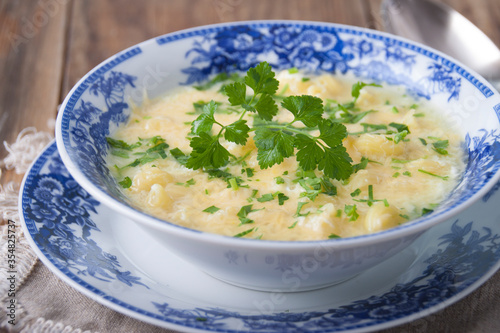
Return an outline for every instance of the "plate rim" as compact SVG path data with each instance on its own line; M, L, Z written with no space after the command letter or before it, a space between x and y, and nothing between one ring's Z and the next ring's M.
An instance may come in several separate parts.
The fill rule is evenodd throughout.
M25 238L37 256L48 269L59 279L80 293L102 305L122 314L148 324L179 331L202 332L241 332L240 330L230 329L220 330L202 329L190 326L186 326L169 321L161 320L167 316L154 314L151 311L143 310L138 307L124 302L112 296L106 296L106 293L83 280L66 268L59 267L35 242L25 220L23 210L23 200L25 193L27 179L34 172L38 164L42 167L50 160L51 156L55 151L59 154L55 140L52 140L43 150L32 163L25 174L19 191L18 204L19 218ZM476 290L494 275L500 268L500 259L491 265L489 269L472 283L466 286L463 290L443 301L426 309L418 309L415 313L380 323L374 323L368 326L357 327L339 332L368 332L391 328L426 317L446 308L462 299ZM324 330L320 332L331 332L328 330ZM35 171L38 173L39 169Z

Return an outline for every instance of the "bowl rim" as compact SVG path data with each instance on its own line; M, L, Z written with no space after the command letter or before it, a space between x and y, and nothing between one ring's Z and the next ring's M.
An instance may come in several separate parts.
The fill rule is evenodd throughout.
M353 247L360 244L364 246L406 237L421 233L437 224L451 218L468 208L487 193L500 180L500 168L496 170L493 176L475 193L464 201L449 210L437 211L392 228L369 234L344 238L319 240L293 241L250 239L228 236L191 229L150 215L124 203L107 194L91 182L76 165L69 155L64 142L62 131L62 125L66 107L77 89L93 75L114 60L139 48L144 51L151 44L156 44L158 40L188 34L195 31L210 30L233 26L251 26L279 24L309 26L322 26L335 28L357 33L371 38L384 37L406 45L412 45L424 51L427 58L431 55L439 57L454 65L456 74L465 75L456 69L460 69L491 90L498 100L499 94L487 80L457 60L441 52L430 47L414 41L382 31L362 27L330 22L283 19L271 20L247 20L210 24L192 27L168 33L151 38L131 46L110 56L91 69L77 82L67 94L60 106L56 121L55 138L58 151L63 162L69 173L82 188L103 204L109 207L116 213L154 229L167 231L174 236L220 245L235 246L246 248L278 248L282 250L308 248L316 246L332 248L342 247ZM412 50L422 54L422 52L412 48Z

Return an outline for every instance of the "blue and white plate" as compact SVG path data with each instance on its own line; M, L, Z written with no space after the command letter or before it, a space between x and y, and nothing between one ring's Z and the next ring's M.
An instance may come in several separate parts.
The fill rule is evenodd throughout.
M485 282L500 266L500 211L496 209L500 200L499 184L478 202L451 222L443 223L429 230L409 248L394 257L346 282L324 289L300 293L258 292L240 288L220 282L166 251L129 219L117 215L94 199L74 181L62 163L55 143L51 143L35 162L25 177L20 195L20 214L25 234L41 260L61 279L84 294L117 311L152 324L181 331L236 332L279 332L287 330L310 332L364 332L391 327L428 315L464 297ZM150 258L163 256L167 265L160 265ZM236 255L227 257L227 261L236 263L241 259Z

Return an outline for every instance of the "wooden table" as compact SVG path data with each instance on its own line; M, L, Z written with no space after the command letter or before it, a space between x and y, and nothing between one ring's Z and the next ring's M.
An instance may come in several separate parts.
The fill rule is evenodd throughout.
M0 141L12 142L23 128L33 126L42 131L51 131L57 108L71 88L83 75L102 61L119 51L144 40L177 30L201 25L241 20L268 19L295 19L333 22L378 29L384 27L379 12L380 0L138 0L0 0ZM499 307L493 305L500 302L500 273L498 273L478 290L456 304L436 314L390 331L407 331L411 332L438 331L458 332L469 331L500 331L500 318ZM500 45L500 0L444 0L450 5L457 9ZM1 182L20 181L22 176L10 171L3 170ZM0 158L7 156L3 145L0 149Z

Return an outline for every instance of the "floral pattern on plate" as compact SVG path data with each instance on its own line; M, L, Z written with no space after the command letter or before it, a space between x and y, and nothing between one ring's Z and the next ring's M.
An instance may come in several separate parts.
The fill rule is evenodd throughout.
M100 203L94 199L71 178L61 161L53 142L35 163L27 174L22 191L22 215L26 235L30 238L33 246L51 270L78 286L84 287L85 293L104 303L112 301L114 308L140 319L162 326L179 329L179 325L187 330L194 328L216 332L280 332L284 330L299 330L305 332L335 332L355 330L360 328L375 329L392 326L397 320L428 314L464 296L476 288L481 281L493 274L500 265L500 230L497 224L498 216L492 216L500 197L497 186L470 210L477 209L473 219L463 214L455 220L444 223L432 229L419 246L427 248L405 274L406 278L397 281L383 292L373 292L363 298L353 299L340 306L325 306L314 311L279 311L268 313L255 314L250 311L238 311L230 307L193 304L188 301L179 303L173 290L160 288L155 282L146 283L143 277L132 274L130 270L123 269L119 259L124 257L115 246L112 251L104 251L103 247L111 247L98 237L107 222L99 213ZM121 290L118 296L109 292L111 285L119 282ZM133 301L124 301L119 297L128 293ZM341 284L330 288L342 288Z

